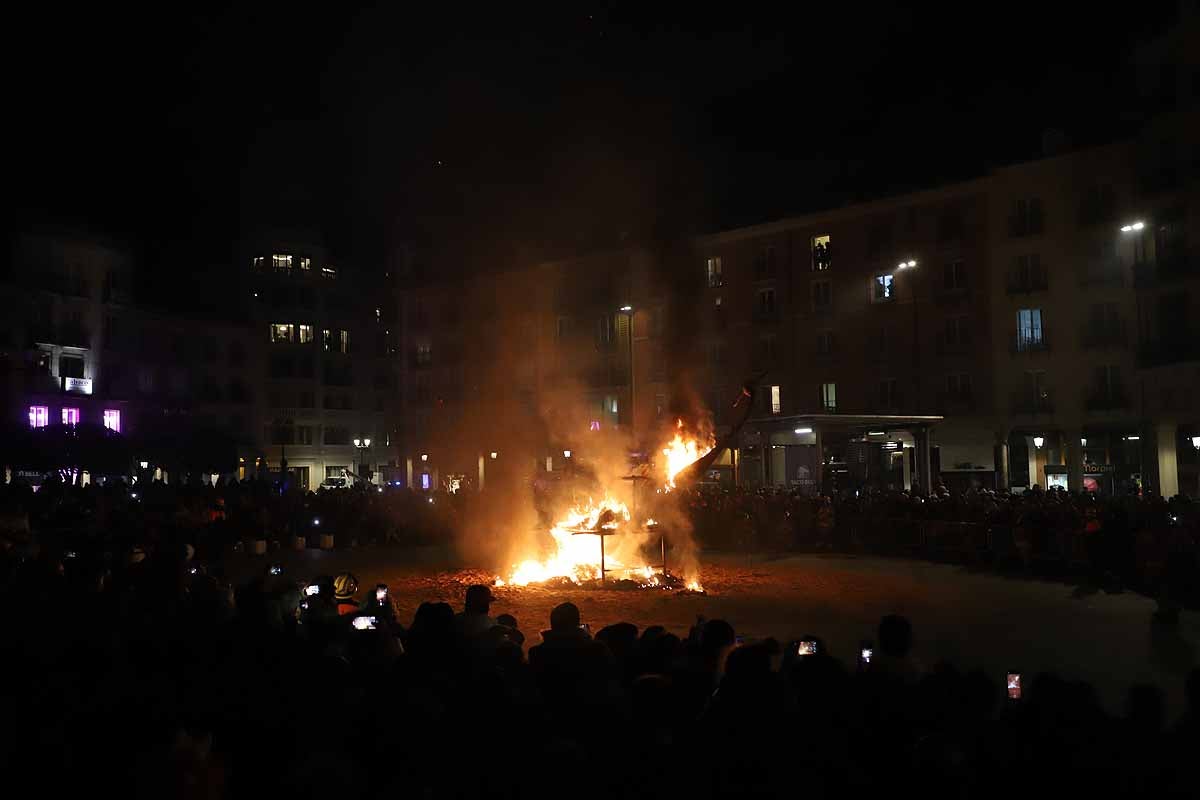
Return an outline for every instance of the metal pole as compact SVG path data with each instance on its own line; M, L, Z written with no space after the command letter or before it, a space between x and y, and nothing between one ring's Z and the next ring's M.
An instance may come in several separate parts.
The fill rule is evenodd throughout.
M602 585L606 583L605 549L605 537L603 533L599 533L600 540L601 560L601 577Z
M636 442L636 426L635 417L636 413L635 392L634 347L634 311L630 311L628 315L629 325L628 335L629 341L629 375L630 397L630 428Z

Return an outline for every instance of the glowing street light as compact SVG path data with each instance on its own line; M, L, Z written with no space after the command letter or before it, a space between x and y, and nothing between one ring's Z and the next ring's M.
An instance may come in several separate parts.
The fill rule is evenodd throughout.
M491 451L490 454L490 458L493 460L497 459L498 455L499 454L495 451Z
M1123 225L1120 229L1122 233L1127 233L1143 230L1145 226L1144 222L1140 220Z
M1200 436L1192 436L1191 439L1192 446L1196 449L1200 450Z
M564 449L563 452L563 456L568 459L572 458L572 451L568 449Z
M1035 448L1040 449L1044 446L1044 437L1039 435L1033 437L1033 441Z
M911 259L906 261L902 261L898 263L897 268L901 270L905 269L914 268L917 266L918 262L914 259Z
M427 453L424 453L420 454L420 459L423 463L428 461L428 455Z

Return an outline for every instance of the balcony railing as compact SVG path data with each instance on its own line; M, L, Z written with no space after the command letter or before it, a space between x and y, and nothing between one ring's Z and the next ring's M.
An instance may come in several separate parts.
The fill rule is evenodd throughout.
M1139 367L1154 367L1170 364L1200 361L1200 351L1195 347L1196 336L1200 331L1185 329L1178 332L1169 339L1152 340L1142 343L1138 351Z
M948 392L943 392L938 395L938 403L940 408L946 411L959 413L973 411L975 410L975 400L971 391Z
M1121 347L1127 345L1127 332L1124 320L1116 320L1109 323L1101 325L1089 323L1083 327L1080 338L1081 346L1085 349L1089 349L1113 347Z
M1119 385L1112 386L1090 387L1084 391L1084 406L1089 411L1102 411L1126 409L1130 407L1129 397L1124 387Z
M1036 271L1024 272L1013 272L1008 275L1006 289L1008 294L1022 294L1048 290L1048 274L1043 268Z
M1014 336L1010 344L1010 351L1014 353L1031 353L1046 352L1051 348L1046 331L1042 329L1041 333L1036 336L1030 336L1019 333Z
M1041 389L1037 390L1022 390L1012 394L1011 405L1013 413L1031 415L1054 413L1055 406L1052 395L1048 389Z
M1123 287L1126 282L1124 269L1118 264L1109 265L1105 264L1081 269L1077 272L1078 286L1084 288Z
M1200 259L1189 252L1178 252L1167 257L1152 261L1144 261L1134 264L1133 268L1134 280L1134 285L1139 288L1143 288L1166 282L1170 282L1186 278L1200 276Z

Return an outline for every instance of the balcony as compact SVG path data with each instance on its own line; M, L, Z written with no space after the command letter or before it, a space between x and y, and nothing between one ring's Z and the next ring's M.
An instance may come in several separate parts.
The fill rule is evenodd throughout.
M1168 339L1153 340L1142 343L1138 351L1139 367L1149 368L1173 364L1200 361L1200 351L1194 345L1198 331L1183 329Z
M65 347L86 348L90 347L90 333L84 326L68 324L60 327L57 343Z
M1135 288L1148 288L1160 284L1200 276L1200 260L1189 252L1181 251L1154 261L1145 261L1134 264L1133 270Z
M1081 332L1080 341L1082 349L1096 349L1126 346L1128 340L1125 320L1115 320L1105 324L1098 324L1090 323L1084 326Z
M1011 400L1011 407L1014 414L1034 415L1045 414L1052 414L1055 409L1053 398L1049 390L1045 388L1030 390L1021 390L1013 394Z
M976 408L975 400L971 391L948 392L943 392L938 395L938 407L944 411L950 413L964 413L973 412Z
M1118 288L1126 286L1125 272L1120 264L1102 264L1077 270L1077 283L1080 288Z
M1021 237L1041 234L1045 227L1043 214L1038 211L1024 214L1014 214L1010 216L1008 222L1009 234L1013 237Z
M1087 388L1084 392L1084 406L1088 412L1121 410L1130 408L1129 397L1124 387L1120 385L1112 385L1110 386L1095 386Z
M1018 334L1014 335L1010 342L1010 352L1015 354L1030 353L1028 354L1046 352L1050 350L1050 344L1045 330L1043 328L1039 335L1033 336Z
M935 348L936 353L943 356L952 355L966 355L972 352L972 344L969 337L948 337L945 332L939 332L936 339Z
M1048 290L1048 275L1046 269L1041 269L1034 271L1015 271L1009 274L1006 283L1006 290L1008 294L1025 294Z

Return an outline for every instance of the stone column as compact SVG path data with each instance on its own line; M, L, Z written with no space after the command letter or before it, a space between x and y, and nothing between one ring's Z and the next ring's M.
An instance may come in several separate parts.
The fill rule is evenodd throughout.
M1167 499L1179 493L1178 468L1176 448L1177 425L1173 422L1155 425L1155 448L1157 467L1157 485L1153 486L1153 490Z
M813 429L816 457L816 464L815 468L816 472L814 476L817 494L822 496L825 492L824 455L822 433L821 428L814 424Z
M478 458L478 491L482 492L485 487L485 456L481 453Z
M918 476L921 492L928 496L932 491L932 482L930 456L930 434L928 428L923 427L915 433Z
M1083 488L1083 454L1081 442L1081 430L1068 428L1063 433L1063 455L1064 463L1067 468L1068 480L1068 489L1073 492L1081 492Z
M1009 446L1008 443L1007 432L997 432L998 442L996 453L996 469L997 473L996 490L1003 491L1009 490L1010 480Z
M1027 451L1028 475L1028 488L1030 488L1035 484L1041 485L1044 490L1045 487L1043 477L1038 473L1037 460L1038 450L1035 445L1033 436L1025 436Z

